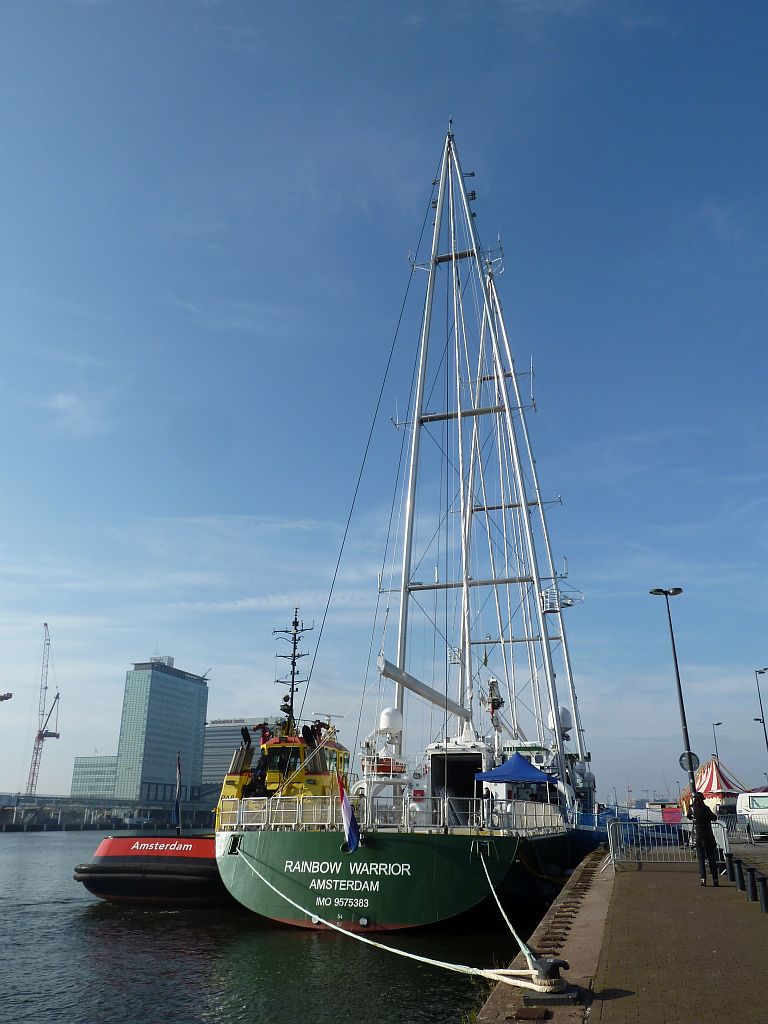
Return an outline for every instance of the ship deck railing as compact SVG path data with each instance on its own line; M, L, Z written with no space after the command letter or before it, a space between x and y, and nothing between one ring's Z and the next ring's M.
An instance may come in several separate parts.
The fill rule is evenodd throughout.
M436 830L460 833L475 832L494 832L531 835L566 831L561 809L556 805L517 800L490 802L486 799L476 798L435 797L418 800L409 799L406 793L405 798L396 797L356 798L352 801L357 821L363 831L431 832ZM219 808L219 828L223 831L296 829L305 830L339 830L344 827L339 797L275 797L223 798Z

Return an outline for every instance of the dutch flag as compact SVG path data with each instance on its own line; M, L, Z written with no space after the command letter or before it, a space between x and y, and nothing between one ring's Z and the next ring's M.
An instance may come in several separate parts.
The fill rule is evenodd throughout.
M181 825L180 816L181 775L180 752L177 751L176 772L176 789L175 802L173 816L173 823L178 831Z
M349 852L352 853L358 848L360 841L360 832L351 803L345 789L341 776L337 772L337 777L342 816L346 843Z

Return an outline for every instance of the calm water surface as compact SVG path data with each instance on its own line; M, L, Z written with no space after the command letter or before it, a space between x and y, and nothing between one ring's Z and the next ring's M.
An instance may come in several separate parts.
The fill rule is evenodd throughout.
M183 911L130 909L112 906L90 895L71 875L74 865L89 860L101 836L96 833L0 833L0 1022L62 1024L147 1021L185 1024L253 1022L325 1024L343 1018L362 1024L437 1024L460 1021L465 1012L483 1002L485 990L474 980L385 953L338 934L278 928L236 909ZM508 932L494 931L397 933L390 944L434 958L480 966L506 965L515 953Z

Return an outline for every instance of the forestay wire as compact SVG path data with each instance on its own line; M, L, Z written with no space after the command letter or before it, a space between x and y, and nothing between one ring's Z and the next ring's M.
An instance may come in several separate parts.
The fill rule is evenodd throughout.
M372 418L360 467L334 570L313 656L307 678L307 684L298 717L303 716L303 710L315 666L341 563L366 464L386 385L406 307L407 301L414 275L415 266L412 264L387 360ZM431 209L431 202L427 207L419 238L420 245Z

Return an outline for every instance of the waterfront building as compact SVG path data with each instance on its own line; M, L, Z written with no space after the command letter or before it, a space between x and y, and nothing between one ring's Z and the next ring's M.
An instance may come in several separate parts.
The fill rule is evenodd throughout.
M114 791L117 760L117 755L101 756L75 757L73 771L70 796L76 798L94 798L113 797Z
M231 764L233 753L241 743L243 726L248 729L254 746L258 747L261 740L261 725L265 724L274 732L277 720L264 718L264 716L252 716L247 718L216 719L206 723L202 777L203 786L211 785L219 787Z
M199 799L202 778L203 754L208 693L207 678L175 668L173 657L156 656L143 663L135 663L126 676L117 756L76 757L72 777L71 796L160 803L173 803L176 793L176 760L178 751L181 764L181 801L193 802Z
M208 695L207 678L177 669L172 657L152 657L149 662L137 663L127 672L118 750L114 794L116 799L166 802L174 799L176 788L176 756L179 751L182 769L181 800L197 800L201 783L205 725Z

